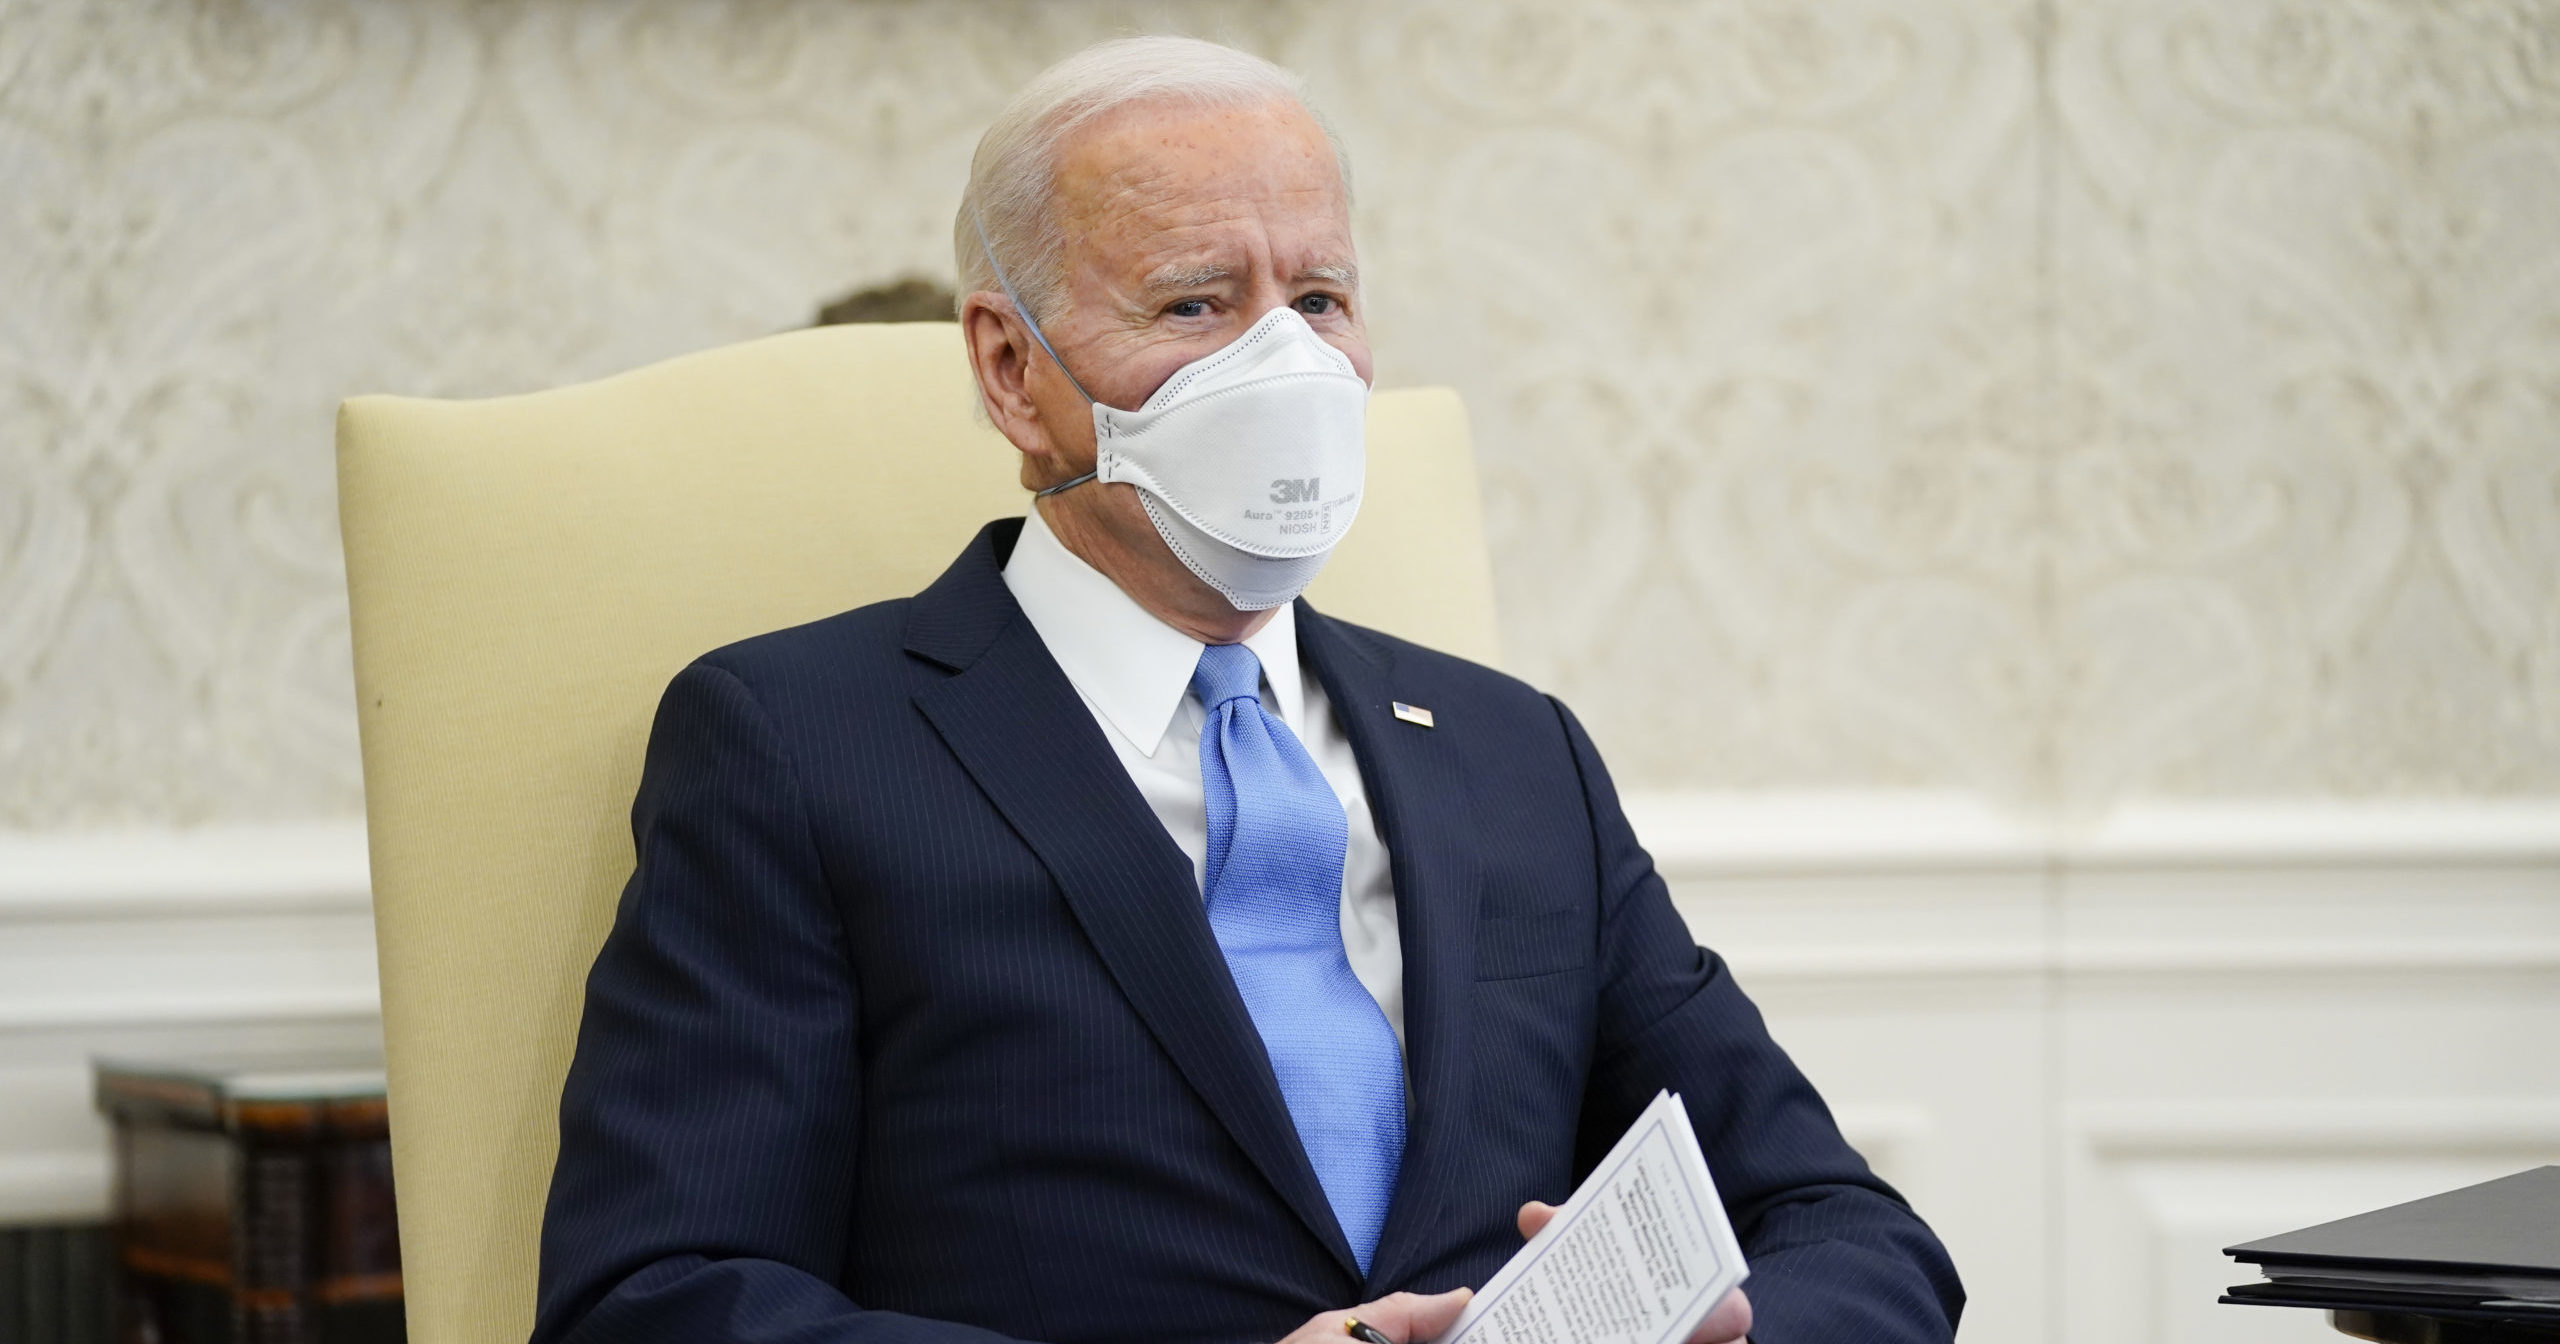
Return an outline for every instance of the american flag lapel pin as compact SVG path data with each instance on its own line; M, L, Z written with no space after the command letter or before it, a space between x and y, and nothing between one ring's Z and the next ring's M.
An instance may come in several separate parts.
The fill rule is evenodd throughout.
M1391 708L1395 718L1427 729L1435 726L1433 713L1429 709L1393 700Z

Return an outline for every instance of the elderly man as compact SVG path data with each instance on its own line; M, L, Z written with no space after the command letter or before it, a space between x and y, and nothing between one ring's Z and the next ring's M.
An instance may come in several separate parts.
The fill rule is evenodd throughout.
M1094 47L1039 76L985 135L957 222L962 328L988 417L1021 452L1030 516L992 523L926 592L712 652L679 674L663 697L632 818L639 862L589 984L544 1232L537 1341L1338 1341L1352 1313L1400 1343L1437 1336L1658 1090L1682 1092L1754 1271L1695 1337L1781 1344L1950 1339L1962 1294L1937 1240L1850 1148L1717 958L1692 944L1574 717L1520 682L1292 604L1357 511L1369 362L1340 152L1282 70L1206 42L1143 38Z

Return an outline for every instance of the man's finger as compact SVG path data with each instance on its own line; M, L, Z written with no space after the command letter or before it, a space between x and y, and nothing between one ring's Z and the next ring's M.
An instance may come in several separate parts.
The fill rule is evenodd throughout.
M1472 1295L1471 1289L1461 1288L1429 1296L1401 1291L1355 1309L1353 1315L1378 1329L1400 1344L1414 1344L1437 1337L1455 1321Z
M1687 1344L1735 1344L1744 1340L1752 1324L1752 1309L1742 1289L1736 1288L1727 1294L1689 1338Z
M1537 1201L1531 1201L1521 1206L1516 1219L1520 1233L1524 1240L1534 1237L1553 1217L1557 1211L1556 1207Z

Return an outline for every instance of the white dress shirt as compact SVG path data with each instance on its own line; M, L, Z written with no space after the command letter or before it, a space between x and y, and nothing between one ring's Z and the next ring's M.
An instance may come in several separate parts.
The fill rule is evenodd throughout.
M1192 862L1196 890L1204 880L1207 838L1199 743L1206 712L1189 685L1204 645L1155 618L1105 576L1062 546L1033 507L1002 577L1046 647L1093 714L1133 782L1171 838ZM1349 834L1342 881L1341 930L1351 970L1377 1001L1401 1045L1404 1032L1401 949L1389 856L1371 812L1355 756L1317 679L1303 671L1298 654L1293 608L1284 604L1260 631L1243 641L1263 665L1262 704L1296 734L1344 806Z

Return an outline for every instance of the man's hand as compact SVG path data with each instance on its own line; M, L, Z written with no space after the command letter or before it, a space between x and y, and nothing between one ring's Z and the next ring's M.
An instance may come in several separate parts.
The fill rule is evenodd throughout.
M1344 1330L1346 1320L1356 1319L1377 1329L1398 1344L1417 1344L1437 1336L1453 1324L1473 1294L1470 1289L1460 1288L1432 1296L1401 1292L1346 1310L1317 1314L1280 1344L1347 1344L1351 1337Z
M1737 1287L1726 1295L1687 1340L1686 1344L1748 1344L1746 1336L1752 1322L1752 1310L1743 1290ZM1517 1214L1517 1223L1524 1240L1535 1236L1556 1215L1556 1207L1540 1202L1532 1201L1523 1205Z

